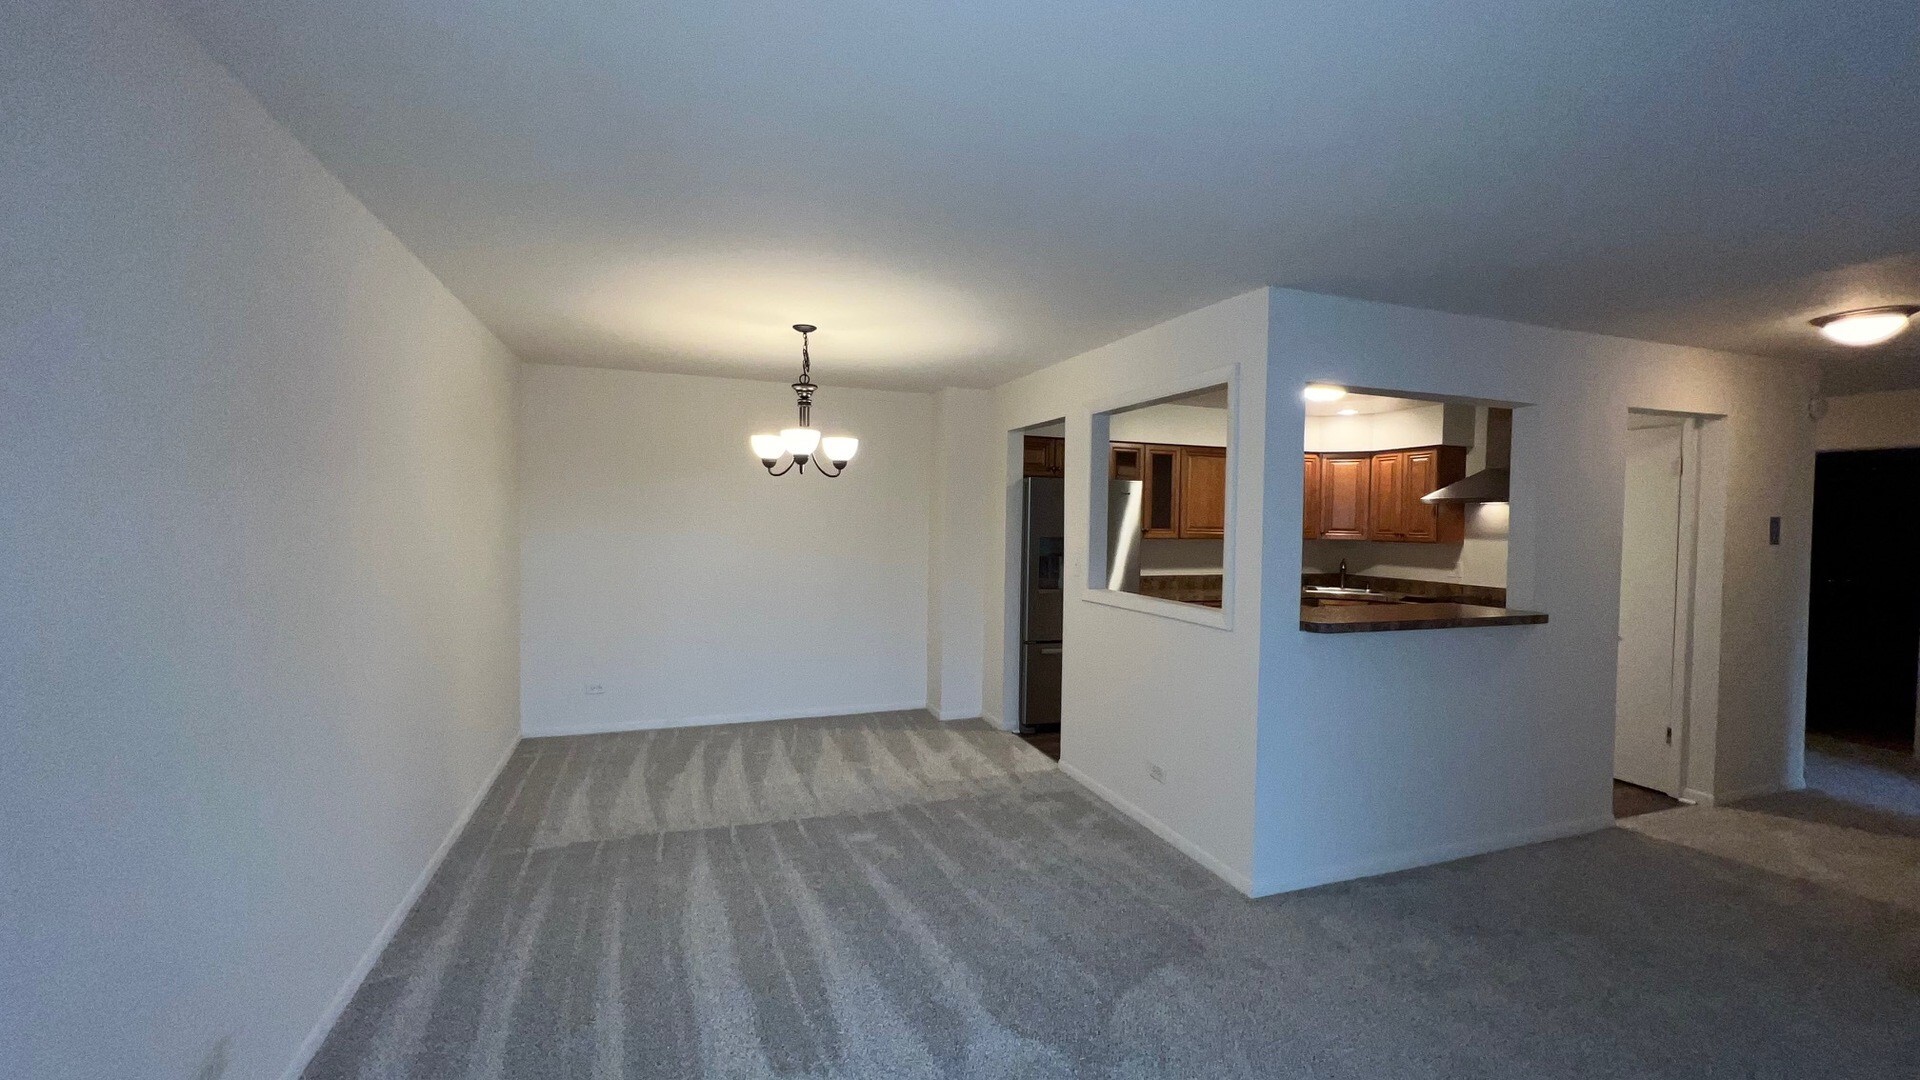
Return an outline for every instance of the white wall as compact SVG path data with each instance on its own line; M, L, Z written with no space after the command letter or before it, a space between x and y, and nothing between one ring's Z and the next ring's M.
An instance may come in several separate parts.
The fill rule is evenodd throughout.
M0 28L0 222L0 522L0 915L0 1075L25 1079L192 1076L273 1077L286 1069L518 734L512 421L515 361L357 201L166 18L142 2L9 5Z
M1008 579L1016 580L1017 549L1009 550L1007 524L1020 470L1018 428L1067 417L1067 602L1064 616L1063 765L1234 883L1247 888L1251 868L1255 684L1259 630L1259 530L1265 412L1266 300L1260 291L1211 306L1004 385L995 391L999 420L985 437L1004 466L994 482L994 568L987 583L986 694L991 720L1012 716L1018 669L1009 665L1006 649L1017 609L1009 604ZM1240 443L1230 451L1235 539L1242 554L1229 579L1233 627L1225 630L1086 600L1088 519L1092 433L1090 402L1103 409L1162 395L1169 381L1234 364L1240 365ZM1148 763L1162 767L1164 781L1149 779Z
M1469 504L1466 509L1465 533L1461 544L1417 544L1390 542L1333 540L1303 540L1302 570L1311 573L1333 573L1345 559L1350 573L1386 577L1504 588L1507 580L1508 534L1509 513L1507 504Z
M1373 451L1443 445L1479 445L1474 436L1476 411L1484 418L1484 410L1463 403L1433 403L1379 413L1368 413L1351 416L1306 416L1304 450L1316 452Z
M1227 446L1231 416L1225 408L1175 404L1160 404L1113 414L1110 421L1109 438L1110 442L1131 442L1202 446Z
M998 475L1002 467L996 447L979 435L994 425L994 403L989 391L948 388L934 395L935 432L928 586L928 708L942 720L978 717L983 713L984 628L984 592L991 568L998 568L991 558L993 498L982 478Z
M1816 425L1817 446L1820 451L1895 448L1920 446L1920 389L1833 397L1826 399L1826 411Z
M1721 797L1800 783L1799 719L1802 714L1813 434L1805 407L1816 373L1796 365L1277 290L1272 305L1268 444L1276 460L1291 460L1305 425L1296 387L1310 381L1392 387L1479 400L1533 403L1516 413L1508 603L1549 613L1547 626L1315 636L1278 617L1264 620L1260 682L1256 889L1272 891L1384 871L1608 824L1626 421L1630 407L1725 416L1724 506L1701 509L1725 517L1724 592L1712 610L1722 625L1713 781ZM1300 471L1289 468L1267 473L1266 610L1293 602L1291 572L1302 563ZM1784 544L1767 546L1767 518L1784 518Z
M861 451L842 477L768 476L746 447L749 433L792 425L793 394L785 383L529 364L522 375L522 722L527 735L641 728L924 707L928 699L929 524L935 426L931 395L825 387L815 398L814 422L825 432L858 435Z
M1165 575L1218 574L1223 572L1224 541L1217 539L1144 538L1140 544L1140 570L1144 576Z

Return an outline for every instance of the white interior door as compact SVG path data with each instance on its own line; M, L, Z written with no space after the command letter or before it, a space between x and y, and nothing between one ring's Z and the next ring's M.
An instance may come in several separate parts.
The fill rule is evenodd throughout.
M1679 619L1683 421L1631 428L1627 433L1627 450L1616 703L1615 776L1621 780L1677 796L1681 793L1683 734L1677 704L1676 632Z

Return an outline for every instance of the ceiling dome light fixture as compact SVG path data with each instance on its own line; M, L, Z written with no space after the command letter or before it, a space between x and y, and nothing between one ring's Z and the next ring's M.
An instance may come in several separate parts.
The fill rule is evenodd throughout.
M1810 321L1829 340L1852 347L1864 347L1882 343L1896 336L1906 329L1913 315L1920 311L1920 307L1909 305L1896 305L1854 310L1827 315Z
M752 451L771 475L779 476L797 468L803 474L810 462L820 474L831 478L838 477L857 452L859 439L845 436L822 436L820 431L811 426L811 399L818 386L810 378L809 335L818 328L807 324L796 324L791 328L802 334L802 371L798 381L792 384L798 403L798 427L784 428L777 434L760 433L750 436ZM786 466L775 469L783 456L788 458ZM824 462L831 462L834 471L828 473Z
M1307 402L1324 403L1339 400L1347 395L1347 389L1336 385L1322 383L1308 384L1303 391L1302 396Z

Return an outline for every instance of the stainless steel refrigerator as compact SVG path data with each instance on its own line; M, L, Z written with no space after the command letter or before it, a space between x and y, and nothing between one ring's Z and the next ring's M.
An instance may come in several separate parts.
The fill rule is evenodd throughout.
M1143 481L1110 481L1108 503L1107 589L1139 594L1143 503Z
M1064 553L1064 480L1057 478L1030 477L1022 480L1023 523L1020 622L1022 640L1019 725L1022 732L1057 729L1060 724Z

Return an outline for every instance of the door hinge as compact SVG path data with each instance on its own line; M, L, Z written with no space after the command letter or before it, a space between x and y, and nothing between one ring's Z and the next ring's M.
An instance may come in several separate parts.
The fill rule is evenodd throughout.
M1665 730L1665 740L1667 745L1672 745L1673 739L1673 730L1671 726L1668 726Z

